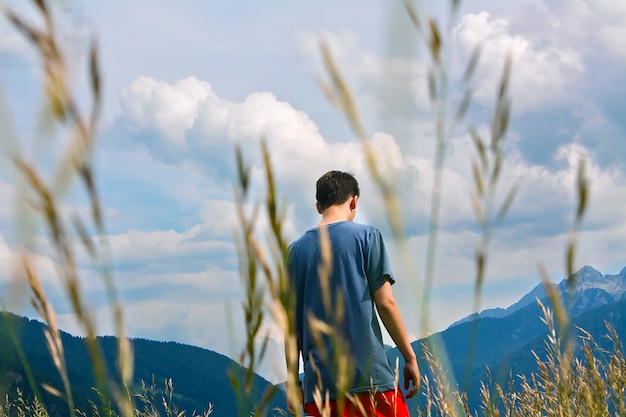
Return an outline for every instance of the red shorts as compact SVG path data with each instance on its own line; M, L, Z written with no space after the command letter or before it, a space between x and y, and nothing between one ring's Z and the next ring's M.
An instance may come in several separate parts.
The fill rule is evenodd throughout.
M342 415L338 414L336 401L330 401L329 405L331 410L330 417L410 417L407 405L401 390L391 390L372 395L366 392L352 395L357 399L353 401L346 399ZM304 410L306 416L322 417L321 413L314 402L305 404ZM360 402L361 406L356 405Z

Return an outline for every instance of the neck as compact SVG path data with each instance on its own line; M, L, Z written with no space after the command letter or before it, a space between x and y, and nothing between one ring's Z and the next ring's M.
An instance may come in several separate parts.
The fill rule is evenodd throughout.
M347 204L332 206L328 208L322 212L322 217L320 221L317 225L317 227L339 222L344 221L353 221L354 217L354 213Z

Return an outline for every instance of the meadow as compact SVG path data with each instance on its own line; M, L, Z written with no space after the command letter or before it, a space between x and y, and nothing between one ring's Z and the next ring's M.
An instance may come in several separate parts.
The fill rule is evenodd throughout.
M211 407L200 415L177 409L173 381L167 380L157 395L151 382L137 383L133 373L133 345L126 335L124 307L116 290L98 186L98 175L93 165L93 154L97 151L98 125L102 101L98 43L91 43L87 73L90 95L89 104L77 99L70 86L68 63L63 54L47 0L32 0L42 17L42 25L31 24L7 8L5 14L41 57L42 89L48 103L43 111L61 151L52 164L32 162L19 152L19 134L4 130L6 155L15 172L20 217L15 220L15 229L25 243L14 263L19 266L14 278L27 287L29 300L46 326L44 330L50 358L61 378L62 386L42 385L34 378L30 364L23 362L33 396L25 396L21 390L9 392L0 403L0 417L27 416L109 416L134 417L212 415ZM497 92L489 137L483 137L465 117L472 102L472 76L482 53L478 44L459 83L451 83L447 66L451 26L443 29L434 19L419 15L408 0L404 6L415 28L415 35L429 50L428 92L432 109L436 146L426 262L423 267L413 264L399 211L394 180L383 172L348 85L326 44L319 45L327 76L319 87L343 116L363 150L367 166L385 206L386 215L407 271L414 271L420 301L422 328L429 328L430 302L434 276L442 182L448 141L456 130L466 126L474 140L472 201L481 236L475 259L474 306L478 309L489 260L490 239L493 229L515 202L517 186L504 191L506 198L497 206L495 196L499 190L502 168L506 162L505 145L513 100L509 93L511 59L506 60ZM550 278L540 264L538 271L550 298L550 305L541 306L547 330L547 361L537 357L540 372L529 379L511 375L507 381L495 381L481 387L481 407L469 410L466 396L449 374L445 346L435 340L423 349L429 368L422 381L423 408L411 412L417 416L591 416L626 415L626 361L620 340L613 329L607 328L613 351L606 352L591 338L575 339L563 300L550 284ZM233 151L238 174L235 192L239 227L236 236L244 298L246 342L238 362L247 369L243 375L232 373L230 379L238 404L237 416L287 416L286 410L271 409L269 402L281 387L271 386L259 401L252 400L254 375L265 356L267 343L258 345L263 320L273 319L284 331L286 358L292 369L299 369L294 324L294 299L284 264L289 244L284 235L286 201L278 192L270 153L261 137L258 143L263 162L264 194L259 198L251 189L253 169L246 156L255 150L237 148ZM58 263L57 277L71 305L72 311L84 334L98 398L88 409L77 409L73 386L68 376L65 352L55 310L43 286L30 245L35 239L32 224L43 224ZM106 361L98 341L95 320L83 296L78 261L79 253L86 253L107 289L111 320L115 323L117 347L115 379L107 373ZM577 234L583 222L589 198L589 185L584 158L580 160L576 188L578 199L564 256L570 277L576 264ZM350 384L352 359L340 350L330 359L338 371L337 386L342 401L353 400L346 389ZM64 209L68 192L82 193L90 203L88 213L71 215ZM345 342L332 323L312 322L311 327L338 346ZM299 400L298 375L290 372L286 381L286 394L294 403ZM50 410L43 399L42 390L61 398L67 409ZM456 20L461 0L449 0L450 23ZM457 103L452 98L451 85L461 85ZM325 408L324 392L317 392L318 407ZM335 321L341 321L341 308L331 310ZM326 259L320 270L328 270L331 260ZM261 230L259 224L267 224L267 229Z

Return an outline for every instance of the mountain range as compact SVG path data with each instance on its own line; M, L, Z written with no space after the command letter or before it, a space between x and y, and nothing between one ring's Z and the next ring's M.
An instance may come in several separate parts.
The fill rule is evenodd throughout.
M479 391L481 382L487 382L487 367L493 376L503 378L512 375L529 375L538 371L535 354L542 360L546 359L545 342L548 329L542 320L543 314L536 300L551 308L544 286L541 283L509 308L486 310L478 314L471 315L455 323L443 331L411 344L419 358L423 357L423 346L434 346L445 352L449 362L450 378L456 381L461 390L467 394L470 411L479 408ZM578 336L577 326L588 332L598 344L606 343L606 323L613 326L621 340L626 339L626 267L618 275L603 275L592 267L586 266L554 286L559 292L568 310L571 321L572 337ZM399 356L397 350L393 349L387 352L393 364ZM412 399L409 404L413 409L424 406L419 399ZM422 360L419 367L428 375L428 365ZM495 381L503 384L504 379Z
M558 284L552 284L558 291L568 306L569 315L575 316L589 309L624 299L626 295L626 266L616 275L604 275L590 266L584 266L570 277L563 280ZM501 318L514 313L527 306L536 303L537 298L543 302L548 299L544 284L539 284L517 302L507 308L486 309L481 312L470 315L454 323L450 327L479 318Z
M540 284L510 307L503 309L492 309L471 315L453 324L445 330L413 343L423 374L429 376L428 367L423 358L424 346L435 346L448 357L451 382L456 380L461 390L467 393L470 410L479 408L479 384L486 379L487 366L498 382L500 376L527 375L538 370L533 352L540 358L545 358L545 340L547 332L537 300L550 307L544 286ZM214 407L212 417L236 416L236 397L227 374L243 372L243 368L230 358L208 350L177 343L133 339L135 369L134 376L135 388L156 381L155 396L163 395L163 381L171 378L174 386L174 400L180 410L203 412L211 402ZM586 266L554 286L560 293L568 308L573 328L579 326L589 332L597 342L604 344L605 322L612 325L622 340L626 339L626 267L618 275L603 275L590 266ZM15 329L18 340L36 381L60 388L63 384L53 365L47 350L43 333L44 325L37 321L6 313L0 323L0 397L20 387L27 395L31 393L23 366L8 329ZM78 408L89 410L88 400L96 401L93 378L84 339L62 332L70 378ZM116 379L115 366L116 341L114 337L101 337L100 341L110 375ZM52 416L67 415L67 406L63 400L47 394L44 398ZM271 384L257 375L254 384L257 400ZM286 408L284 391L279 390L269 407ZM412 410L422 406L423 396L419 395L408 403ZM396 348L387 350L392 364L400 356Z

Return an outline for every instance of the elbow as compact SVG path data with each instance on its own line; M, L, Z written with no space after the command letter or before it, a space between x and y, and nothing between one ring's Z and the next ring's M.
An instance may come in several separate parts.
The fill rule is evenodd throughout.
M387 312L391 312L397 309L394 297L389 283L385 283L375 292L374 292L373 296L376 306L380 313L382 311Z
M397 306L393 297L384 297L376 301L376 305L378 310L379 310L379 313L383 312L389 312L394 311L397 307Z

